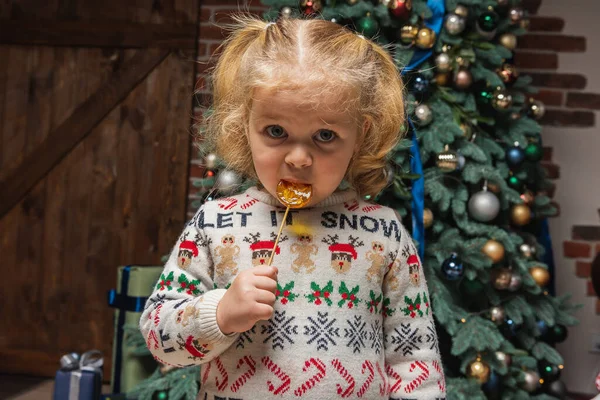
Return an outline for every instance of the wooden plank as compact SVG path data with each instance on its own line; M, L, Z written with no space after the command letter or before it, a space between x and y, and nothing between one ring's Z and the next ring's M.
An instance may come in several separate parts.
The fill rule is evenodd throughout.
M43 20L0 20L0 44L84 47L135 48L188 49L194 49L196 45L197 30L196 25L190 23L178 25L172 24L134 23L126 21L58 21L41 19Z
M91 96L63 123L38 147L26 157L21 166L8 173L7 178L0 181L0 185L3 189L3 195L0 199L0 218L6 213L76 145L88 135L91 130L95 126L169 54L169 50L150 50L146 51L140 51L131 59L125 62L121 68L107 84Z
M3 362L0 365L0 372L4 372L14 374L24 374L38 376L45 376L50 377L54 375L60 366L60 358L64 353L51 349L46 349L42 351L19 348L0 348L0 358Z

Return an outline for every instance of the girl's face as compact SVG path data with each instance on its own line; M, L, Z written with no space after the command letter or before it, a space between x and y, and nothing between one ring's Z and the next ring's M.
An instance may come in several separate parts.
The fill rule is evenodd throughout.
M287 91L283 92L270 91L265 89L255 89L249 119L249 140L254 166L260 182L271 195L276 197L276 188L279 180L311 184L313 193L310 205L318 203L335 191L343 179L350 161L358 146L360 134L364 128L357 125L351 111L337 112L331 111L342 99L332 97L323 102L323 111L314 109L309 105L302 105L297 93Z

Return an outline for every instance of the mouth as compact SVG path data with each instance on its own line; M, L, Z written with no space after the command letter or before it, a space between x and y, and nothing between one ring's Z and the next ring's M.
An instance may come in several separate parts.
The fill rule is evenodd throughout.
M283 178L280 180L295 184L309 185L309 184L306 180L302 180L293 178Z

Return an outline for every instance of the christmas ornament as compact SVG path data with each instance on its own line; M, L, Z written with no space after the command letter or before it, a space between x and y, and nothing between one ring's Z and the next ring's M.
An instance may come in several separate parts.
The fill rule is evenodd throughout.
M388 10L391 15L402 20L405 20L409 18L411 13L412 7L412 0L391 0L388 5Z
M505 319L505 323L501 326L501 330L504 335L510 338L515 337L520 327L513 320L509 318Z
M449 34L454 35L458 35L464 31L466 24L465 18L456 14L447 14L444 25Z
M497 2L498 6L503 7L507 6L509 4L509 0L497 0Z
M425 208L423 212L423 223L425 228L428 228L432 226L434 218L433 215L432 211L428 208Z
M487 400L498 400L500 395L500 391L501 383L500 376L493 371L492 371L489 378L487 382L482 385L481 388L486 395Z
M431 108L425 104L419 104L415 109L414 113L419 125L424 126L428 124L432 121L433 117L433 114Z
M532 192L528 190L526 191L520 195L520 197L523 201L524 204L528 205L528 206L532 204L535 198Z
M540 378L538 374L534 371L523 371L523 381L519 383L521 388L530 393L535 392L539 388L540 384Z
M459 152L457 152L458 156L457 170L462 170L464 167L466 163L466 158Z
M508 186L513 189L519 191L521 190L523 186L523 182L516 176L515 175L511 175L508 180Z
M468 209L471 216L478 221L483 222L489 222L496 218L500 210L500 201L495 195L485 189L476 193L469 199L468 205Z
M467 7L461 4L457 5L453 13L465 19L468 17L469 12Z
M511 365L512 361L512 359L510 355L501 351L496 351L495 354L496 359L501 363L501 365L507 368Z
M497 306L490 308L490 318L495 324L499 325L503 324L505 317L505 312L503 308L498 306Z
M471 86L473 79L470 71L466 68L461 67L456 73L455 76L454 80L455 86L457 89L463 90L467 89Z
M215 153L210 153L205 156L205 167L208 169L215 169L217 162L218 158Z
M506 160L507 164L511 167L516 167L520 165L524 161L525 157L525 153L523 149L516 142L513 147L509 148L506 154Z
M552 340L555 343L560 343L567 339L567 333L568 335L567 328L563 325L557 324L550 328L550 332Z
M379 25L376 19L373 18L369 12L364 17L360 18L357 22L357 31L370 38L374 36L378 33L379 29Z
M504 246L499 242L490 238L485 244L482 249L483 253L487 255L491 259L493 263L498 263L504 259L505 251Z
M434 31L428 27L424 27L419 30L416 39L416 47L423 49L429 49L433 47L435 43L436 39L436 35Z
M512 106L512 95L503 89L499 89L494 92L492 102L492 106L497 110L501 111L506 110Z
M322 4L321 0L301 0L299 5L300 9L304 15L309 16L313 16L321 12L323 7L322 8Z
M448 145L446 145L445 150L437 155L436 162L437 167L442 171L446 173L456 171L458 167L458 155L456 151L450 150Z
M523 9L519 7L513 7L509 10L508 14L511 21L514 24L518 23L523 19L524 13Z
M241 177L236 173L230 170L225 169L219 172L216 179L215 183L214 188L219 190L221 193L225 194L233 192L237 188L238 188L242 181Z
M492 89L485 87L487 88L482 88L480 89L476 92L477 96L476 100L480 101L479 102L485 106L487 106L491 105L493 97L494 97L494 93Z
M450 257L443 262L442 266L442 270L446 279L449 280L458 280L463 276L464 272L464 267L461 261L456 253L452 253Z
M435 61L436 66L438 72L447 72L451 70L452 66L452 64L450 56L446 53L441 53L436 56Z
M530 258L535 254L535 247L527 243L524 243L520 245L519 249L522 256L529 259Z
M448 86L450 82L450 74L448 73L439 73L435 75L435 81L438 86Z
M507 289L512 292L519 290L522 285L522 277L519 273L513 272L512 271L510 282Z
M291 17L293 13L292 8L288 6L285 6L281 8L279 14L281 18L289 18Z
M537 120L539 120L544 116L545 112L545 107L544 103L538 100L531 100L529 104L528 115Z
M540 338L543 340L547 340L549 339L548 334L549 331L548 326L545 321L541 320L536 321L536 325L538 329L540 332Z
M503 33L499 38L499 43L506 48L512 51L516 48L517 44L517 36L511 33Z
M530 223L532 217L531 210L528 205L522 204L515 204L512 208L510 218L511 216L511 221L514 225L519 226L524 226Z
M501 79L505 84L512 84L518 79L519 73L515 66L511 64L504 63L501 67L497 69L497 73Z
M490 375L490 369L488 364L483 361L478 357L477 359L469 364L467 368L467 376L474 378L480 383L482 384L486 383L489 379Z
M500 18L498 14L493 11L489 10L484 12L477 18L477 25L478 29L489 34L497 29Z
M550 279L550 275L547 269L539 266L536 266L529 269L529 272L531 276L534 280L538 286L543 287L547 285L549 283Z
M538 363L538 370L541 378L546 382L554 382L560 378L560 368L556 365L552 364L545 360L540 360Z
M565 385L562 381L557 380L547 385L544 385L545 393L560 400L567 400L567 389ZM598 388L600 392L600 385L599 383Z
M407 46L414 45L416 41L417 35L419 31L419 27L412 25L405 25L400 29L399 38L401 43Z
M346 0L347 4L350 5L354 5L358 3L360 1L358 0Z
M505 290L509 287L512 274L511 270L504 268L498 268L492 271L492 283L495 288L499 290Z
M424 75L420 74L415 74L412 78L409 83L409 91L417 97L421 98L426 97L429 93L430 87L430 83L428 79Z
M543 149L541 145L539 143L535 142L530 142L526 147L524 151L526 159L533 162L538 162L542 159L543 155Z
M152 400L168 400L168 391L166 390L159 390L155 392L154 392L152 396Z
M470 140L472 135L472 129L470 125L464 122L461 122L460 125L460 129L461 129L463 133L463 137L467 138L467 140Z

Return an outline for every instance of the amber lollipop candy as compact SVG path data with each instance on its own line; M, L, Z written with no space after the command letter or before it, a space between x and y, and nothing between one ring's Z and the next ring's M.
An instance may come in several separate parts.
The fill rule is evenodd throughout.
M272 252L267 265L271 265L276 248L277 248L281 233L289 212L290 208L300 208L304 207L309 203L312 196L312 186L308 184L294 183L282 180L278 183L276 191L277 195L279 201L287 207L277 235Z

